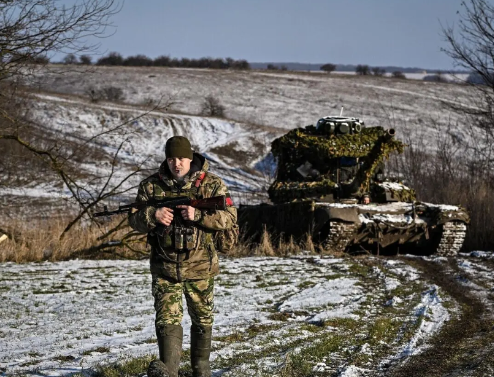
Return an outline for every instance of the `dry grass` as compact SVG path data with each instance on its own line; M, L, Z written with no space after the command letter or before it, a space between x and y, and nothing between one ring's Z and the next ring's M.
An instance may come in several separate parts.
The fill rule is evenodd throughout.
M312 237L308 234L303 242L299 244L294 241L293 237L288 238L288 240L282 235L275 237L264 228L260 241L257 243L247 239L241 239L239 243L233 250L228 253L229 257L267 256L285 257L291 255L306 253L316 253L316 248L312 240Z
M89 226L76 226L60 240L60 236L66 224L62 219L53 219L32 224L28 229L23 222L14 223L6 231L10 236L0 243L0 263L9 261L18 263L67 260L75 258L100 259L119 258L133 259L146 257L148 253L143 236L139 238L133 237L125 239L130 230L125 221L119 229L108 236L104 235L118 226L122 219L115 218L112 222L105 223L104 225L96 224ZM282 257L304 253L316 253L316 248L309 234L302 243L296 243L292 237L286 239L282 236L276 238L265 229L259 243L255 243L250 240L240 240L239 244L227 255L231 257L264 256L277 256ZM117 244L123 239L125 244Z
M23 222L12 223L5 231L9 235L8 239L0 243L0 262L12 261L18 263L49 260L54 261L65 260L75 258L91 258L95 259L122 258L135 258L145 253L145 242L135 242L136 238L125 238L130 229L125 223L110 235L105 236L106 233L118 226L122 219L117 218L112 221L102 225L98 224L87 226L76 226L63 237L59 238L67 224L62 219L56 219L31 223L28 228ZM118 242L124 238L124 244ZM137 250L131 250L127 245Z

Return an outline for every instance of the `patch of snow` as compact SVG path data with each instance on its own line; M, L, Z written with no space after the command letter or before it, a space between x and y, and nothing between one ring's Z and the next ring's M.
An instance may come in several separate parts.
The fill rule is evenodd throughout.
M439 288L435 285L432 285L427 291L423 292L421 301L422 302L415 307L415 312L416 320L421 321L420 325L410 341L399 349L396 355L382 362L381 365L387 364L391 361L411 356L419 353L428 346L423 342L433 334L437 333L444 324L451 317L447 310L442 304L442 300L438 293Z
M353 365L349 365L351 366L344 367L338 375L340 377L364 377L368 375L369 371L369 370L357 367Z
M390 182L386 181L381 183L378 185L386 189L397 190L409 190L410 188L400 183L396 182Z
M361 294L362 290L354 285L358 282L358 280L349 278L342 278L317 284L313 287L305 289L286 300L279 306L279 311L293 311L312 308L324 307L328 305L340 304L349 301L354 301L356 295L357 297Z

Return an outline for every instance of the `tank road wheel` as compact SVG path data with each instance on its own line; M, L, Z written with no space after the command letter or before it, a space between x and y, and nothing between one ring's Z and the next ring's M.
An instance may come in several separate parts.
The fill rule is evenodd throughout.
M324 251L345 252L346 248L350 245L354 237L356 229L356 225L352 223L348 223L333 221L329 221L329 232L327 237L323 241L322 239L321 245Z
M466 224L462 222L458 221L451 221L444 224L443 223L441 237L438 245L434 254L440 256L456 256L462 246L465 239L466 233Z

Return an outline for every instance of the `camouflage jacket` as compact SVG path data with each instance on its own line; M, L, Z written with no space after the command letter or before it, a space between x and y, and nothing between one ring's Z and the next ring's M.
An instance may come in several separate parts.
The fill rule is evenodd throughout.
M162 237L154 233L157 223L155 218L156 208L149 206L129 214L129 225L135 230L142 233L148 233L148 241L151 246L151 273L178 281L193 279L204 279L219 274L218 256L213 244L213 236L216 231L230 228L237 222L237 211L233 206L228 206L226 210L202 210L196 209L194 221L192 223L194 247L189 251L177 251L174 246L174 233L175 219L170 227L166 228L166 232ZM191 164L191 168L183 186L179 185L173 180L166 161L161 164L159 172L150 176L140 183L136 200L138 202L145 202L151 199L161 199L176 196L188 196L192 198L205 198L220 195L230 196L224 182L217 176L208 172L209 164L202 155L194 153L194 158ZM201 176L200 184L197 188L196 183ZM181 215L176 213L175 218Z

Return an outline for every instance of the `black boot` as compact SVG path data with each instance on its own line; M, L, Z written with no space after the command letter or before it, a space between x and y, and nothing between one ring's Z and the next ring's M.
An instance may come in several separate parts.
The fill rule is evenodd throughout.
M183 328L179 325L164 325L156 328L159 351L159 359L164 364L164 368L160 365L155 365L154 369L162 372L161 376L155 376L158 377L178 377L178 372L182 350ZM166 371L169 374L165 374ZM156 377L154 376L148 376L151 377ZM152 364L151 362L150 369Z
M193 377L211 377L210 361L209 363L211 348L212 328L211 326L207 327L197 326L193 324L191 327L191 348L190 352L191 356L192 374Z

